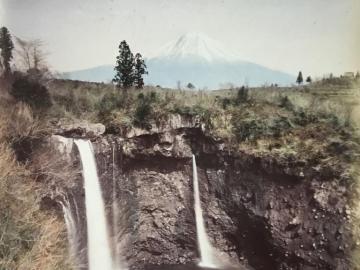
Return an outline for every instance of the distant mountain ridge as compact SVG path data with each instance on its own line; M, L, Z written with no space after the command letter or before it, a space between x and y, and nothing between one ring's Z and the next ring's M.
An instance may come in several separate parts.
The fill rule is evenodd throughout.
M273 70L263 66L250 62L242 61L240 56L235 53L225 49L221 43L206 36L207 35L196 33L188 33L162 47L158 53L146 59L149 75L145 77L146 84L159 85L163 87L176 88L179 83L184 87L190 82L198 88L218 89L225 84L258 86L265 84L272 84L287 85L295 82L295 77L284 72ZM78 80L100 82L109 82L114 76L114 68L110 65L106 65L72 72L64 73L64 77Z

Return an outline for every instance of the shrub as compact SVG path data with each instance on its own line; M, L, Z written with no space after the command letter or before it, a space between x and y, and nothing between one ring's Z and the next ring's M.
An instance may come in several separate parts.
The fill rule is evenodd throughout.
M139 126L144 126L145 128L147 123L148 125L148 121L147 121L151 113L151 107L150 103L146 102L141 102L137 107L135 113L135 124Z
M235 104L238 105L244 103L246 103L248 101L249 97L248 92L248 88L247 88L243 86L242 87L238 89L237 94L235 101Z
M23 140L25 138L36 138L41 136L45 131L45 129L42 124L44 124L36 117L35 117L29 105L19 102L15 104L12 102L7 104L8 107L5 108L0 106L0 141L6 141L10 143L17 141Z
M46 109L50 107L52 103L51 102L50 96L47 88L37 81L32 80L25 76L21 74L16 74L10 93L17 101L21 101L28 104L35 110L41 110Z
M252 113L243 113L238 111L234 114L232 118L233 132L238 141L254 141L261 138L266 137L278 137L289 130L293 125L290 120L286 117L280 116L270 116L267 118L261 118L257 116Z
M100 121L107 122L109 121L109 118L112 112L119 109L124 108L126 104L126 100L122 93L116 92L112 92L105 94L97 105L95 106L98 111L98 116L100 120Z
M208 113L210 109L208 109L199 104L196 104L192 106L182 105L184 104L177 104L177 103L170 109L170 113L178 114L184 116L192 117L197 116L203 117L204 116Z
M233 131L236 137L239 141L253 140L257 139L263 134L264 128L264 124L262 121L258 121L254 119L245 119L247 120L239 121L233 121Z
M315 114L309 112L305 112L303 109L299 109L299 110L295 112L295 116L294 121L295 123L301 126L305 126L312 123L316 123L318 121L318 117L314 115Z
M224 98L220 101L222 101L222 107L224 110L228 108L227 107L231 104L231 100L228 98Z
M290 111L292 111L294 108L294 106L289 99L288 96L280 96L280 102L279 106L282 108L284 108Z
M159 102L159 98L156 92L152 91L151 92L146 94L140 93L137 98L137 106L135 111L134 120L134 124L141 127L148 129L150 128L150 124L149 122L153 109L152 107L154 103Z
M272 118L268 126L269 131L268 131L266 135L270 136L279 137L282 133L286 133L287 131L288 130L293 127L293 125L289 119L290 118L279 116L281 117Z

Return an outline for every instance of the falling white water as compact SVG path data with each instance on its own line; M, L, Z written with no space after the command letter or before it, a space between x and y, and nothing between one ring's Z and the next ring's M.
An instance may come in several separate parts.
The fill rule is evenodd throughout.
M114 257L117 258L117 236L118 228L117 230L118 213L118 209L116 197L116 188L115 169L115 148L113 145L112 150L112 187L113 191L112 198L112 206L113 226L113 241ZM115 264L118 265L119 265L119 261L118 263L115 259Z
M115 146L113 146L112 149L112 176L113 184L112 182L113 188L112 208L113 220L113 243L114 261L115 269L118 270L126 270L125 263L121 260L120 251L121 246L118 242L119 236L119 228L118 224L119 216L119 207L117 201L116 183L115 170Z
M65 223L66 226L69 245L70 257L74 261L75 265L77 265L77 261L78 243L79 243L78 238L75 221L72 214L70 204L66 197L64 195L64 202L60 202L63 211Z
M197 236L198 246L200 254L200 259L199 266L209 268L216 268L217 266L216 260L214 256L214 250L209 240L208 236L206 232L201 205L200 195L199 188L198 180L196 162L194 154L192 158L193 166L193 180L194 192L195 212L196 224Z
M83 171L85 194L86 213L87 221L88 249L89 270L114 270L112 261L110 243L109 243L104 204L97 174L96 164L91 143L90 141L76 140L75 142L79 150Z

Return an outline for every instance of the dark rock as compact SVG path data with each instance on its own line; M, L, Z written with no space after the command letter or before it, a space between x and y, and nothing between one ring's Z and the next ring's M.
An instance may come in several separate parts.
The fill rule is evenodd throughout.
M117 226L122 232L114 237L121 247L119 255L126 259L131 269L197 269L194 265L198 257L193 200L191 157L192 153L196 154L202 203L208 234L221 259L231 265L242 265L238 268L263 270L288 269L349 269L348 258L349 251L345 244L351 242L343 218L346 211L347 197L343 195L347 190L346 184L340 184L342 172L338 171L339 167L330 167L313 169L314 164L304 160L297 162L295 157L282 159L271 156L256 156L250 153L232 151L225 143L208 135L195 120L185 125L176 121L165 127L149 131L133 130L125 136L111 135L97 136L94 140L98 171L104 194L111 227ZM118 219L114 222L111 206L114 195L118 204ZM73 193L77 201L83 201L83 197ZM184 264L192 264L185 268Z
M91 123L84 121L72 123L63 123L60 121L55 124L54 130L54 134L66 137L77 138L92 138L97 137L103 134L104 134L106 129L104 125L100 123Z

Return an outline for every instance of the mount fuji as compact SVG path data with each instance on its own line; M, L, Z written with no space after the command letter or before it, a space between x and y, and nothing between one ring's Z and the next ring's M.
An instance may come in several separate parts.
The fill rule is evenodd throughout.
M159 85L163 87L175 88L180 84L184 87L189 83L200 89L218 89L230 84L238 86L246 84L252 86L257 86L265 84L272 84L287 85L295 82L295 77L284 72L274 70L254 63L243 61L238 54L227 49L219 42L199 33L187 33L176 40L167 44L159 50L159 52L147 58L146 63L149 73L145 78L146 84ZM77 80L101 82L109 82L114 76L113 66L108 65L88 69L64 73L64 77Z

